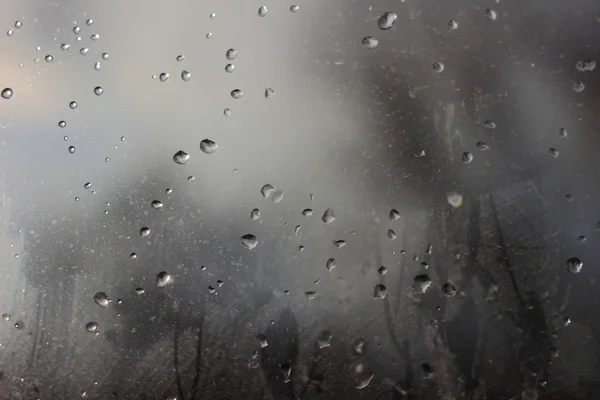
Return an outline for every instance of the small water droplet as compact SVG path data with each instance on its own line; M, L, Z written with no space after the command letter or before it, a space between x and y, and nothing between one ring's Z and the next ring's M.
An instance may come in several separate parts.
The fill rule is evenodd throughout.
M22 21L18 20L17 20L14 25L16 27L14 28L20 29L22 26Z
M145 291L143 288L139 287L135 289L135 293L138 295L141 295L146 292Z
M563 138L567 137L568 133L566 129L562 128L560 128L559 131L559 137Z
M391 240L395 240L397 237L397 236L394 230L390 229L389 229L387 233L389 239Z
M207 154L211 154L215 152L218 148L218 144L213 141L209 139L205 139L200 142L200 149L203 153Z
M79 201L81 199L79 197L75 197L75 201Z
M255 209L251 210L250 218L253 220L256 220L260 218L260 210L257 208L253 208Z
M84 189L90 189L92 187L92 183L90 182L88 182L84 184Z
M94 69L97 71L100 70L101 66L101 63L100 62L96 62L94 65Z
M207 38L205 39L210 39L212 37L212 33L208 32L210 33L207 33L205 37Z
M133 253L130 253L129 258L133 260L136 259L137 259L137 254L135 252L131 252Z
M234 72L235 67L234 65L230 63L225 66L225 70L227 73L231 73Z
M268 341L267 337L263 334L258 334L256 337L256 338L259 342L260 347L263 348L267 347L268 345Z
M325 223L332 223L336 218L334 211L330 208L328 208L324 213L322 217L322 221Z
M14 32L12 31L14 30L10 29L7 31L7 36L12 36Z
M416 276L415 276L413 280L413 287L417 290L422 293L425 293L432 283L432 281L428 275L426 274L421 274Z
M428 363L422 363L421 366L421 370L423 371L424 377L425 379L429 379L433 377L433 371L431 367Z
M495 10L491 9L486 9L484 13L486 18L492 21L495 21L497 18L497 13Z
M226 51L226 58L231 61L235 59L237 55L237 50L232 48L231 48Z
M264 94L265 98L267 98L267 99L274 96L275 95L275 91L271 88L266 88Z
M104 308L108 307L111 301L110 300L108 296L105 292L97 292L93 297L94 302L99 306L103 308Z
M455 286L452 283L448 282L442 286L442 292L444 296L448 297L452 297L456 295L457 294L457 290Z
M23 321L17 321L14 325L15 328L19 330L20 330L24 329L25 325Z
M103 88L100 86L98 86L94 88L94 93L98 96L102 95L103 93Z
M162 209L163 207L163 203L161 201L157 200L153 200L151 203L152 208L157 209Z
M229 108L225 108L227 109L224 109L223 114L227 117L229 117L231 114L231 110Z
M309 299L314 299L316 295L316 291L306 291L305 293L305 297Z
M239 89L233 89L230 94L233 99L239 99L243 96L243 92Z
M185 55L179 55L176 57L176 61L180 62L184 61L185 57Z
M572 322L570 318L568 317L564 317L563 322L563 326L565 327L569 326Z
M258 240L256 236L252 234L246 234L242 236L240 240L242 245L246 248L250 250L254 249L258 244Z
M337 267L337 264L335 258L329 258L326 262L326 267L328 270L330 272Z
M165 192L166 194L170 194L172 193L172 189L168 188L166 190L165 188Z
M103 55L101 56L103 60L108 60L109 58L108 52L107 54L106 52L101 54Z
M77 109L78 107L78 103L76 101L72 101L69 103L69 107L72 109Z
M61 44L61 47L62 51L67 51L70 47L70 45L68 44Z
M483 127L489 129L494 129L496 128L496 124L492 121L491 120L487 120L482 123Z
M366 343L365 339L361 338L358 338L354 343L353 348L354 352L358 355L361 355L365 353L366 349Z
M452 31L458 29L459 24L458 23L458 22L454 20L450 20L448 24L448 31Z
M461 161L466 164L468 164L472 162L474 157L473 157L472 153L466 151L462 153L461 157Z
M189 154L181 150L174 154L173 159L174 162L180 165L184 165L188 163L190 158Z
M92 34L90 37L92 41L95 41L99 39L99 34Z
M68 153L74 154L76 150L77 149L73 146L69 146L68 151L70 152Z
M150 228L146 227L142 227L140 230L140 236L143 237L147 237L149 236L151 232Z
M379 41L375 38L371 36L367 36L363 38L362 41L363 46L369 49L373 49L377 47L379 43Z
M98 323L93 321L92 322L88 322L85 326L86 331L93 333L97 331L98 327Z
M575 92L579 93L585 90L585 86L583 82L579 81L574 81L572 84L572 88Z
M583 264L581 260L577 257L572 257L567 260L567 271L573 274L577 274L580 273L583 267Z
M59 120L58 126L61 128L65 128L67 124L66 121L62 120L60 122Z
M583 235L581 235L577 237L578 241L583 242L585 242L587 239L587 237Z
M347 244L345 240L333 240L333 244L338 248L342 248L343 247Z
M258 16L260 17L264 17L266 16L268 11L266 6L261 6L258 10Z
M555 158L556 158L560 155L559 154L558 150L554 148L550 148L549 150L549 154Z
M317 344L320 349L323 349L331 346L332 333L330 331L326 330L322 332L321 333L317 340Z
M181 79L185 82L189 81L191 78L191 73L185 70L184 69L181 73Z
M86 47L80 49L80 54L83 55L87 55L89 51L89 48L84 48Z
M261 189L261 193L263 197L263 198L267 199L274 191L275 193L275 189L273 186L269 184L265 184Z
M299 11L299 6L297 5L291 5L290 8L290 12L295 13Z
M387 30L391 29L396 20L397 20L398 16L396 13L392 12L385 12L380 19L379 18L378 25L379 29L383 30Z
M73 29L73 33L77 35L80 34L81 30L82 29L78 26L75 26Z
M159 75L159 80L162 82L164 82L168 80L169 76L169 74L164 72Z
M277 191L273 192L272 199L271 197L272 202L276 204L281 202L282 201L284 196L284 192L280 190L275 190Z
M94 22L93 19L88 19L86 22L87 25L89 26L93 25Z
M443 71L445 67L444 64L439 62L436 62L432 64L433 70L438 73L444 72Z
M2 98L6 99L10 99L13 95L13 90L10 88L4 88L0 94Z
M166 271L162 271L157 274L156 278L156 282L157 286L162 287L163 287L170 283L172 279L170 274Z
M479 151L484 151L489 150L489 146L485 143L480 141L475 144L476 149L481 150Z
M382 266L377 270L378 274L382 276L387 274L388 269L384 266Z
M387 288L382 284L376 284L374 287L374 299L383 299L386 297L387 293Z
M2 319L5 321L9 321L11 319L11 315L7 313L3 313L5 314L2 314Z
M51 55L47 55L45 56L45 60L47 63L51 63L53 60L53 56Z

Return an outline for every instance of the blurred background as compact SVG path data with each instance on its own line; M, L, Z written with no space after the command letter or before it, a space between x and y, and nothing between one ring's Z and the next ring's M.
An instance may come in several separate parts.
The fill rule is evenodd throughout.
M528 399L596 399L600 397L600 347L596 261L599 254L600 143L598 137L600 3L590 0L559 1L455 0L350 1L296 0L282 2L231 1L3 1L0 19L0 229L0 399Z

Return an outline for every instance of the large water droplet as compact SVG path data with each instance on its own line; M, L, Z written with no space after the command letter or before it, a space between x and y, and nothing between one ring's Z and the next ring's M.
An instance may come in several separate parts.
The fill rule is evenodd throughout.
M374 299L383 299L386 297L387 293L387 288L382 284L376 284L374 288Z
M92 183L90 182L88 182L84 184L84 189L90 189L92 187Z
M258 240L256 236L252 234L246 234L241 237L240 241L242 245L246 248L250 250L254 249L258 244Z
M479 151L484 151L489 150L489 146L485 143L480 141L475 144L476 149L481 150Z
M461 157L461 161L466 164L468 164L472 162L474 157L473 157L472 153L466 151L462 153Z
M577 274L580 273L583 267L583 264L581 260L577 257L572 257L567 260L567 271L573 274Z
M45 61L49 63L51 63L53 60L53 56L51 55L46 55L45 57Z
M61 128L65 128L67 124L66 121L62 120L60 122L59 120L58 126Z
M450 20L448 24L448 31L452 31L458 29L458 22L454 20Z
M168 81L169 75L170 77L169 73L168 73L162 72L164 73L160 73L159 78L159 79L161 82L165 82L167 79Z
M218 148L218 144L213 141L209 139L205 139L200 142L200 150L206 154L211 154L215 152Z
M581 72L590 71L592 71L596 69L596 62L591 60L580 60L582 61L578 61L576 65L576 69Z
M555 158L557 158L559 156L559 152L558 150L554 148L550 148L549 150L549 154Z
M12 29L9 29L7 32L7 36L12 36L14 32Z
M76 101L72 101L69 103L69 107L72 109L77 109L78 107L78 103Z
M93 333L97 331L98 327L98 323L94 321L90 322L88 322L85 326L86 331Z
M379 18L378 25L379 29L383 30L387 30L391 29L396 20L397 20L398 16L396 13L392 12L385 12L380 19Z
M173 159L174 162L180 165L184 165L188 163L190 158L189 154L188 154L182 150L181 150L174 154Z
M389 229L387 233L389 239L391 240L395 240L397 237L397 235L394 230L390 229Z
M265 184L261 189L261 193L262 195L265 199L269 197L275 190L275 189L272 185L268 184Z
M425 293L432 283L432 281L428 275L426 274L421 274L416 276L415 276L413 280L413 287L417 290L422 293Z
M191 78L191 73L185 70L184 69L181 73L181 79L186 82L190 80Z
M267 99L274 96L275 95L275 91L271 88L266 88L264 94L265 98L267 98Z
M316 295L316 291L306 291L305 293L305 297L309 299L314 299Z
M434 62L432 65L433 71L439 73L443 72L443 71L445 67L443 63L439 62Z
M101 63L100 62L96 62L94 65L94 69L97 71L100 70L101 66Z
M20 29L22 26L22 21L18 20L17 20L14 25L16 27L14 28Z
M312 216L314 212L314 210L309 208L302 210L302 215L306 217Z
M325 223L332 223L336 218L334 211L330 208L328 208L324 213L322 217L322 221Z
M330 272L337 267L337 264L335 258L329 258L326 262L326 267L328 270Z
M483 127L489 129L494 129L496 128L496 124L492 121L491 120L487 120L482 123Z
M291 5L290 8L290 12L295 13L299 11L299 6L297 5Z
M371 36L367 36L363 38L362 41L363 46L369 49L373 49L377 47L379 43L379 41L375 38Z
M266 6L261 6L258 10L258 16L260 17L264 17L266 16L268 11Z
M146 227L142 227L140 230L140 236L143 237L147 237L149 236L151 232L150 228Z
M103 93L103 88L100 86L98 86L94 88L94 93L98 96L102 95Z
M163 207L163 203L161 201L157 200L153 200L151 203L152 208L157 209L162 209Z
M333 244L338 248L342 248L343 247L347 244L345 240L333 240Z
M2 98L6 99L10 99L13 95L13 90L10 88L6 88L2 90L1 94L0 94Z
M2 316L2 320L5 321L9 321L11 319L11 315L7 313L3 313Z
M243 92L239 89L233 89L230 94L233 99L239 99L243 96Z
M81 30L82 29L78 26L75 26L73 29L73 33L77 35L80 34Z
M135 292L138 296L141 295L145 293L145 290L141 287L139 287L135 289Z
M236 58L237 54L237 50L231 48L227 50L226 54L226 58L229 60L233 60Z
M67 51L70 47L70 45L68 44L63 44L65 43L61 44L61 50L63 51Z
M579 81L574 81L572 84L572 88L575 92L579 93L585 90L585 86L583 82Z
M452 283L448 282L442 286L442 294L443 292L444 296L451 297L455 296L457 294L457 290L455 286Z
M95 41L99 39L99 34L92 34L90 37L92 41Z
M235 66L234 65L230 63L225 66L225 71L229 73L230 73L234 72L235 68Z
M484 13L486 18L492 21L495 21L497 18L497 13L495 10L491 9L486 9Z
M281 202L282 201L284 196L284 192L280 190L276 190L273 194L272 199L271 197L272 202L276 204Z
M97 292L93 297L94 302L101 307L104 308L108 307L110 303L110 300L108 296L105 292Z
M106 52L101 54L103 55L101 56L103 60L108 60L109 58L108 52L107 54Z
M166 271L162 271L157 274L156 278L156 282L157 286L162 287L163 287L170 283L172 279L170 274Z
M89 51L89 48L81 48L80 50L80 54L83 55L87 55Z
M387 274L388 269L384 266L379 266L381 267L377 270L378 274L382 276Z
M70 152L68 153L74 154L76 150L77 149L73 146L69 146L68 151Z
M260 217L260 210L257 208L255 208L251 210L250 218L253 220L258 220Z

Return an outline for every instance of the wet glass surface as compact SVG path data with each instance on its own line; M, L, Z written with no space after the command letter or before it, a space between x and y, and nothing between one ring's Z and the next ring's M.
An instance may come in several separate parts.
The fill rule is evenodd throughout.
M3 4L0 74L0 273L0 398L13 399L465 399L590 399L600 397L600 348L596 262L600 232L598 112L597 39L600 29L600 3L592 1L416 0L385 2L307 0L298 3L113 1L95 2L27 0Z

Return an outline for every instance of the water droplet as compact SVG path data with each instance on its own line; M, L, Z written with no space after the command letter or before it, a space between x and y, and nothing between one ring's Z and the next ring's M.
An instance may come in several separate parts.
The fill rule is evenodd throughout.
M10 29L7 31L7 36L12 36L14 32L12 31L14 30Z
M230 94L233 99L239 99L243 96L243 92L239 89L233 89Z
M282 201L284 196L284 192L280 190L278 190L274 192L273 193L272 199L271 197L272 202L276 204L281 202Z
M332 223L336 218L334 211L330 208L328 208L324 213L322 217L322 221L325 223Z
M142 227L140 230L140 236L143 237L147 237L149 236L151 232L150 228L146 227Z
M19 330L20 330L24 329L25 325L23 321L17 321L14 325L15 328Z
M321 333L317 340L317 344L320 349L326 348L331 346L332 333L330 331L326 330L322 332Z
M172 193L172 189L168 188L165 190L166 195L167 194L171 194Z
M559 356L559 352L557 348L555 347L551 347L549 351L552 358L557 358Z
M100 86L98 86L94 88L94 93L98 96L102 95L103 93L103 88Z
M570 318L568 317L564 317L563 322L563 326L565 327L569 326L572 322Z
M181 150L174 154L173 159L174 162L180 165L184 165L188 163L190 158L189 154L188 154L182 150Z
M487 120L482 123L483 127L489 129L494 129L496 128L496 124L492 121L491 120Z
M98 323L93 321L92 322L88 322L85 326L86 331L93 333L97 331L98 327Z
M72 109L74 109L78 108L78 103L76 101L72 101L69 103L69 107Z
M176 61L180 62L184 61L185 57L185 55L179 55L176 57Z
M170 283L172 279L170 274L166 271L162 271L157 274L156 278L156 282L157 286L162 287L163 287Z
M480 141L475 144L476 149L481 150L479 151L484 151L489 150L489 146L485 143Z
M62 51L67 51L70 47L70 45L68 44L61 44L61 47Z
M231 61L235 59L237 55L237 50L232 48L231 48L226 51L226 58Z
M96 62L94 65L94 69L97 71L101 68L101 64L100 62Z
M84 189L90 189L92 187L92 183L90 182L88 182L84 184Z
M209 139L205 139L200 142L200 149L203 153L207 154L211 154L215 152L218 148L218 144L213 141Z
M161 201L157 200L153 200L151 203L152 208L157 209L162 209L163 207L163 203Z
M337 267L337 264L335 258L329 258L326 262L326 267L328 270L330 272Z
M79 197L75 197L75 201L79 201L81 199Z
M394 230L390 229L389 229L387 233L389 239L392 240L393 240L397 238L397 236Z
M5 321L9 321L11 319L11 315L7 313L3 313L5 314L2 314L2 319Z
M124 142L126 140L125 136L123 136L120 138L121 142Z
M573 274L577 274L580 273L583 267L583 264L581 260L577 257L572 257L567 260L567 271Z
M309 299L314 299L316 295L316 291L306 291L305 293L305 297Z
M577 237L578 241L583 242L585 242L587 239L587 237L583 235Z
M16 27L14 28L20 29L22 26L22 21L18 20L19 21L16 21L14 25Z
M143 288L139 287L135 289L135 293L138 295L141 295L145 293L145 290Z
M207 38L205 39L210 39L212 37L212 33L208 32L210 33L207 33L205 37Z
M497 18L497 13L495 10L491 9L486 9L484 13L486 18L492 21L495 21Z
M413 287L417 290L422 293L425 293L432 283L432 281L428 275L426 274L421 274L416 276L415 276L413 280Z
M111 301L108 296L105 292L97 292L93 297L94 302L99 306L103 308L104 308L108 307Z
M567 137L568 133L566 129L562 128L560 128L559 131L559 137L563 138Z
M457 208L459 208L462 204L463 200L463 196L457 193L451 193L447 195L448 204L449 203L452 207Z
M260 210L257 208L253 208L255 209L251 210L250 218L253 220L256 220L260 218Z
M583 82L579 81L574 81L572 84L572 88L575 92L579 93L585 90L585 86Z
M250 250L254 249L258 244L258 240L256 236L252 234L246 234L242 236L240 240L242 245L246 248Z
M384 266L382 266L377 270L378 274L382 276L387 274L388 269Z
M80 34L81 30L82 29L78 26L75 26L73 29L73 33L77 35Z
M367 374L367 376L359 378L357 378L356 383L356 389L363 389L367 387L373 378L374 376L374 374L370 373L371 374Z
M266 88L264 94L265 98L267 98L267 99L275 95L275 91L271 88Z
M93 19L88 19L86 22L87 25L89 26L93 25L94 22Z
M2 90L1 94L0 94L2 98L6 99L10 99L13 95L13 90L10 88L6 88Z
M444 296L448 297L452 297L456 295L457 294L457 290L455 286L452 283L448 282L442 286L442 292Z
M383 30L387 30L391 29L396 20L397 20L398 16L396 13L392 12L385 12L380 19L379 18L378 25L379 29Z
M65 128L67 124L66 121L62 120L60 122L59 120L58 126L61 128Z
M211 13L209 17L211 18L209 19L213 19L217 16L216 15L215 13Z
M374 286L374 299L383 299L386 297L387 293L387 288L382 284L378 284Z
M136 259L137 259L137 254L135 252L131 252L133 253L130 253L129 258L133 260Z
M272 185L268 184L265 184L261 189L261 193L262 195L265 199L269 197L274 191L275 193L275 189Z
M461 157L461 161L466 164L468 164L472 162L474 157L473 157L472 153L466 151L462 153Z
M191 78L191 73L185 70L184 69L181 73L181 79L186 82L190 80Z
M458 22L454 20L450 20L448 24L448 31L452 31L458 29Z
M95 41L99 39L99 34L92 34L90 38L91 38L92 41Z
M424 376L427 379L429 379L433 377L433 371L431 367L428 363L422 363L421 366Z
M262 334L258 334L256 337L256 338L259 342L260 347L263 348L267 347L268 345L268 341L266 336Z
M225 66L225 70L227 73L231 73L234 72L235 67L234 65L230 63Z
M76 149L74 146L69 146L68 150L71 154L75 153Z
M363 38L362 41L363 46L369 49L373 49L377 47L379 43L379 41L375 38L371 36L367 36Z
M438 73L444 72L443 71L445 67L444 64L439 62L436 62L432 64L433 70Z
M87 55L89 51L89 48L81 48L80 50L80 54L83 55Z
M549 150L549 154L555 158L556 158L560 155L559 154L558 150L554 148L550 148Z
M231 114L231 110L229 108L225 108L227 109L224 109L223 114L227 117L229 117Z
M581 72L590 71L592 71L596 69L596 62L591 60L580 60L582 61L578 61L576 65L576 69Z
M297 5L291 5L290 8L290 12L295 13L299 11L299 6Z
M103 55L101 56L103 60L108 60L109 58L108 52L107 54L106 52L101 54Z
M53 60L53 56L51 55L47 55L45 56L45 60L47 63L51 63Z
M338 248L342 248L343 247L347 244L345 240L333 240L333 244Z
M266 16L268 11L266 6L261 6L258 10L258 16L260 17L264 17Z
M169 74L164 72L159 75L159 79L161 82L165 82L169 78Z

